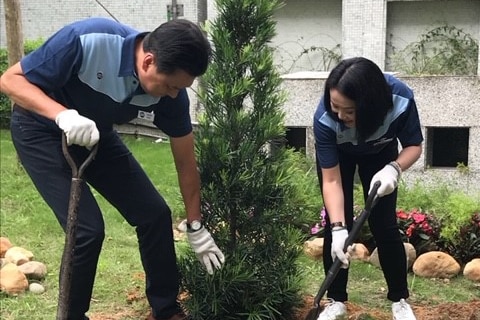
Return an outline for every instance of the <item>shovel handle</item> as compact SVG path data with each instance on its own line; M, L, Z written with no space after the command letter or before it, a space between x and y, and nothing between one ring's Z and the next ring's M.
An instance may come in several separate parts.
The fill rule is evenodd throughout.
M70 196L68 207L68 212L65 235L65 242L60 269L60 282L57 313L56 320L67 320L69 309L70 291L72 279L72 268L76 235L77 219L77 210L81 192L82 176L85 169L95 157L98 149L98 144L95 145L86 159L78 168L75 162L69 153L65 133L62 136L62 150L66 160L71 167L72 173Z
M68 147L65 133L63 133L62 136L62 151L66 160L71 168L72 170L72 178L81 178L85 169L91 162L94 158L98 150L98 144L94 145L90 152L90 153L83 163L78 168L77 165L71 156L68 150Z
M344 248L344 252L346 252L349 246L353 244L355 240L358 236L364 223L367 220L371 210L378 200L377 191L381 183L378 181L376 181L373 187L366 200L365 207L355 221L354 221L352 229L349 234L345 242ZM338 273L343 263L336 257L332 265L329 269L323 282L317 294L314 299L314 307L318 308L322 297L328 289Z

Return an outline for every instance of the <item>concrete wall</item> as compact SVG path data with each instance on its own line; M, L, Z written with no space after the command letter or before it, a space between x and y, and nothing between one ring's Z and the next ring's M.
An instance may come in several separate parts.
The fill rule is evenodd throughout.
M370 59L376 62L380 67L384 68L386 39L386 13L387 3L383 0L343 0L342 33L342 48L343 58L347 58L357 56L362 56Z
M386 70L390 70L389 57L393 51L403 49L407 44L417 40L419 36L436 27L448 24L464 30L480 42L480 0L429 0L423 1L398 0L284 0L284 6L276 13L277 25L277 34L271 45L278 49L275 54L276 61L280 69L285 73L301 71L329 71L336 64L327 58L325 62L320 49L333 50L344 57L363 56L371 59ZM53 0L22 0L21 5L25 39L46 38L62 26L72 21L93 16L113 17L140 30L150 30L172 17L166 7L174 2L183 6L184 17L197 22L200 15L205 15L198 10L205 4L207 19L214 19L216 15L214 0L160 0L153 2L142 0L123 1L107 0L71 0L67 1ZM0 47L6 47L6 42L3 1L0 1Z
M418 40L421 35L436 27L447 25L452 25L470 34L480 42L480 0L429 0L425 1L357 0L285 0L285 6L276 14L278 35L273 42L273 46L279 49L276 55L276 59L281 69L291 73L301 71L327 71L332 69L324 66L320 52L311 48L322 48L331 49L340 44L343 57L364 56L374 61L385 70L392 70L389 57L396 50L400 50L410 43Z
M337 63L333 63L329 68L324 68L321 52L311 49L321 47L331 50L342 43L342 2L337 0L326 0L322 1L312 0L287 0L284 7L277 12L275 16L277 22L277 35L272 42L272 46L276 48L276 60L281 70L285 73L289 73L307 70L329 70Z
M471 192L480 192L480 140L480 81L480 77L398 77L409 85L414 91L425 140L427 127L447 127L470 128L468 148L468 162L469 174L465 174L455 168L428 168L425 157L428 141L426 140L423 146L423 155L404 175L405 182L412 183L418 180L428 183L444 182ZM306 152L308 156L314 157L314 139L312 127L314 112L322 94L327 73L307 72L285 75L282 88L289 95L284 107L286 114L286 127L304 127L307 131Z
M25 39L34 40L40 38L46 39L61 27L73 21L83 19L89 17L114 17L118 20L131 26L141 31L148 31L153 29L162 23L168 21L171 15L167 9L167 5L171 5L172 0L159 0L155 1L135 0L124 1L106 0L71 0L67 1L55 0L23 0L21 3L23 31ZM193 21L197 21L198 11L197 1L187 0L176 2L183 5L184 15L180 18L185 18ZM6 47L6 41L4 15L4 1L0 1L0 47Z
M389 1L387 5L387 14L386 63L385 70L392 70L388 58L394 50L400 50L412 42L418 41L418 37L423 34L436 27L447 25L454 26L471 35L480 42L480 0L458 0L456 1Z

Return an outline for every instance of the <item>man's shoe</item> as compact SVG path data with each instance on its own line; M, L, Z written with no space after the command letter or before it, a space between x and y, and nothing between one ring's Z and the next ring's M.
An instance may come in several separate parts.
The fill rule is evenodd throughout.
M329 299L329 300L326 304L324 309L320 314L317 320L346 320L347 318L347 309L344 303L335 301L333 299Z
M405 300L406 299L402 299L398 302L396 302L392 304L392 309L393 319L396 320L416 320L416 318L410 306Z
M191 317L186 315L182 312L174 315L169 318L165 319L157 319L153 317L152 313L150 313L146 320L189 320L193 319Z

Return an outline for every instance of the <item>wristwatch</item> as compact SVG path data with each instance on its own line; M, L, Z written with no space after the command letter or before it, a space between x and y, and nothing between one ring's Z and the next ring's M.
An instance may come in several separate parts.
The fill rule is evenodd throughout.
M202 227L202 222L199 220L194 220L190 223L187 223L187 231L190 232L194 232L200 230Z

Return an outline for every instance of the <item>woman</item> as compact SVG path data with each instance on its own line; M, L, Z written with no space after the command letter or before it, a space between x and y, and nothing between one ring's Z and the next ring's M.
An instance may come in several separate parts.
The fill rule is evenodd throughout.
M323 96L314 116L314 125L317 171L323 198L327 213L323 259L325 272L328 271L333 261L337 257L343 262L343 266L327 292L329 301L318 319L322 320L346 318L346 308L344 303L348 298L347 290L348 270L348 255L343 252L344 244L353 223L353 198L354 176L357 167L365 199L376 180L382 184L377 191L379 199L369 216L369 225L377 245L380 263L388 286L387 298L393 302L392 307L393 319L416 319L406 300L408 298L406 257L396 218L397 184L402 172L410 167L421 155L423 138L418 114L412 90L406 85L391 75L384 74L376 64L365 58L357 57L341 61L331 72L326 82Z

